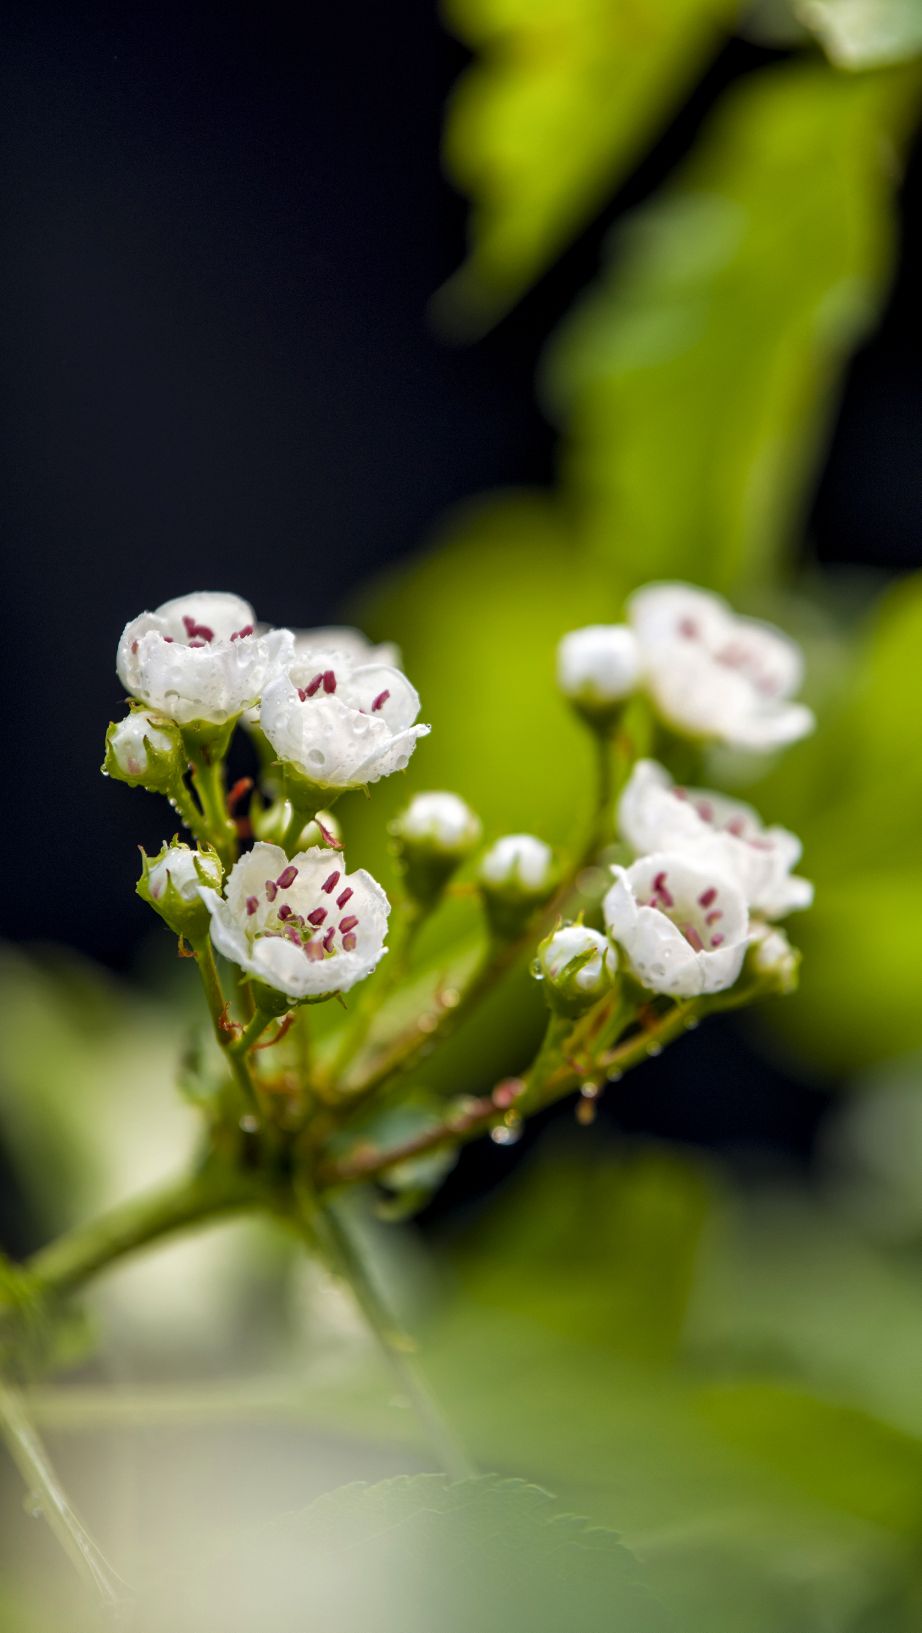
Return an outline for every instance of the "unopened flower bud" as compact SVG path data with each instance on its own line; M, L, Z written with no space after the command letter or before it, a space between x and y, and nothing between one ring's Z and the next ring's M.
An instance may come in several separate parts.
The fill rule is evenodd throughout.
M452 874L478 845L482 830L480 820L463 799L451 792L428 792L417 795L390 827L409 894L421 902L431 902L437 897Z
M532 834L506 835L496 841L482 858L478 872L478 880L492 928L498 935L511 936L518 934L535 910L550 898L558 882L559 870L553 853L547 844Z
M565 1015L578 1016L610 990L617 968L617 952L605 935L580 924L571 924L558 929L546 938L539 947L534 972L537 978L544 981L548 1002L553 1009Z
M155 858L144 856L143 872L136 886L137 894L150 904L176 934L191 941L199 939L209 931L210 913L201 898L200 886L220 890L223 878L223 868L219 858L213 850L198 851L183 843L175 842L165 845Z
M610 721L623 703L636 689L640 675L640 659L638 641L632 630L622 625L595 625L569 632L559 643L557 657L558 682L563 695L593 723L600 724Z
M751 940L748 963L752 973L771 990L783 995L791 993L797 987L801 954L790 942L784 931L778 927L761 924L751 924Z
M142 786L151 791L165 792L175 785L186 765L179 732L172 722L147 710L133 709L127 716L109 726L106 738L106 754L102 769L104 774L133 786Z

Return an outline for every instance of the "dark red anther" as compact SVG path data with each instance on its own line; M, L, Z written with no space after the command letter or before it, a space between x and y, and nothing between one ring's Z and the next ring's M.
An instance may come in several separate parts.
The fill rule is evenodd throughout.
M354 893L352 889L347 887L340 894L336 899L336 904L339 909L343 909Z
M294 918L293 910L289 904L285 903L278 909L278 916L280 920L285 921Z
M296 878L298 874L298 868L290 863L278 877L276 881L279 890L285 890L289 888Z
M354 915L348 915L339 922L339 929L341 933L347 933L354 929L359 922L358 917Z
M716 899L717 895L717 891L715 887L710 887L699 895L698 902L700 906L706 909L710 907Z
M697 638L699 631L696 621L690 617L685 617L681 618L678 624L678 631L684 638L693 639Z
M253 780L250 776L237 779L228 792L227 799L228 812L232 812L241 799L248 793L253 786Z
M733 817L726 825L726 831L735 837L742 838L745 833L745 823L743 817Z
M702 939L694 925L690 924L683 924L681 928L685 938L696 952L700 952L704 950L704 945Z
M709 926L719 921L723 916L722 911L716 909L706 915L706 919L705 921Z
M388 700L391 694L389 690L385 689L376 696L372 703L371 707L373 712L380 710Z
M251 896L246 899L246 908L247 914L251 916L257 911L258 905L258 898L255 896Z
M336 689L336 682L335 671L328 670L323 673L322 680L324 692L330 694L334 693Z
M326 893L331 894L341 876L340 871L333 871L322 884L321 889Z
M357 939L354 933L350 932L343 936L342 941L343 950L348 951L354 950L357 944Z
M335 926L331 925L327 930L322 940L322 946L327 953L332 952L333 948L333 941L336 931Z
M234 641L254 634L254 625L248 624L239 630L232 633L229 640Z
M653 878L653 890L656 896L658 896L663 905L668 908L674 906L674 898L666 886L666 872L662 871Z
M308 684L306 687L298 689L298 694L301 701L305 701L308 697L313 697L320 687L323 682L323 672L316 675Z
M343 846L341 840L337 838L333 832L320 820L319 816L315 816L315 823L319 830L326 846L335 850L342 850Z
M165 643L170 644L174 644L174 638L166 635L162 637ZM135 644L134 650L137 650L137 645Z
M139 648L139 643L136 638L131 645L131 651L134 655L138 652Z
M327 910L322 907L318 907L307 915L307 922L317 927L323 924L327 917Z
M311 961L318 961L323 959L324 955L323 948L320 943L314 941L310 941L305 944L303 949L306 957Z
M723 942L725 938L720 933L711 938L711 947L715 949L719 947Z
M698 814L704 821L709 823L714 820L714 808L708 801L702 800L697 803L696 809Z
M276 882L272 880L268 880L265 885L265 889L267 898L270 902L274 901L278 893L278 888Z
M190 644L205 644L211 642L214 638L214 631L207 626L197 623L195 619L185 614L182 619Z

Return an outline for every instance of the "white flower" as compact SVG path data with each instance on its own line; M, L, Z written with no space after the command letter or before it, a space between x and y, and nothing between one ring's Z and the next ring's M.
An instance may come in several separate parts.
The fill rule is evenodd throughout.
M482 830L479 818L461 797L451 791L418 793L394 823L394 831L403 843L433 849L448 855L462 857L468 854L479 842Z
M417 693L403 673L385 665L365 664L355 667L334 652L314 653L307 660L300 659L265 689L260 709L260 727L279 759L309 783L328 790L361 787L406 767L419 737L429 733L429 726L415 724L420 706Z
M553 986L559 986L569 998L591 1000L602 995L610 987L617 969L617 952L605 935L584 925L573 924L563 926L547 937L538 949L537 972Z
M214 853L196 851L181 842L167 847L147 871L147 887L150 897L157 903L162 897L170 884L185 903L198 902L201 887L219 889L224 872L219 859Z
M797 645L771 625L737 616L721 597L681 584L653 584L633 594L628 605L629 619L639 641L645 683L661 716L678 731L743 749L768 750L797 740L813 730L814 716L805 706L789 701L802 681L803 661Z
M483 882L494 889L511 888L536 897L550 892L556 880L556 867L553 852L547 844L535 836L527 834L506 835L496 841L483 857L480 864L480 877Z
M285 629L257 635L253 609L238 597L223 593L197 592L165 603L152 613L146 611L127 625L118 644L117 670L124 687L133 695L183 726L198 722L221 726L233 721L248 707L257 701L266 682L289 662L293 653L293 636Z
M632 630L623 625L594 625L569 632L560 641L557 654L558 684L564 695L574 703L590 710L606 709L621 701L635 690L640 676L640 655L637 639Z
M343 853L315 846L290 858L280 847L259 842L231 869L222 898L215 890L202 889L200 894L211 914L211 936L217 950L256 979L282 992L294 1002L346 991L372 972L384 953L389 904L384 891L365 870L346 874Z
M629 868L614 867L615 882L604 897L603 912L608 932L623 950L637 979L648 989L678 998L718 992L734 984L740 972L750 936L746 903L739 886L719 872L669 851L644 857Z
M796 836L780 826L764 827L753 808L719 794L675 786L666 770L654 761L638 761L618 805L619 832L637 856L668 849L721 872L738 883L750 907L774 918L812 904L813 884L791 873L801 855L802 845Z
M178 744L176 733L167 729L168 723L143 710L133 710L122 720L111 727L107 739L107 747L114 763L114 768L125 777L138 780L157 772L155 756L176 756Z
M400 669L401 655L398 645L392 642L373 643L360 630L347 626L327 626L309 630L294 630L295 654L297 659L307 661L315 654L334 654L354 668L370 664L378 664Z

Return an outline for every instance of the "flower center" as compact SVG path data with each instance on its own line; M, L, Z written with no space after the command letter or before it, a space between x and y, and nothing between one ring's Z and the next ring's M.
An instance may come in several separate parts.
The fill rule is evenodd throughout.
M681 901L669 886L668 870L663 869L653 877L648 899L639 899L639 905L655 908L674 924L695 952L719 949L725 939L719 927L725 914L719 904L720 890L716 885L709 885L691 902L683 892Z
M288 902L282 902L264 926L255 932L253 939L283 939L298 947L310 961L318 961L342 951L352 952L357 944L356 930L360 921L354 913L337 919L336 912L341 912L355 893L347 885L328 906L319 904L307 913L297 913ZM265 880L265 898L273 905L279 896L291 887L298 875L298 869L290 863L277 878ZM334 870L322 884L321 891L330 898L342 874ZM255 895L246 899L247 916L255 915L259 906L259 898Z

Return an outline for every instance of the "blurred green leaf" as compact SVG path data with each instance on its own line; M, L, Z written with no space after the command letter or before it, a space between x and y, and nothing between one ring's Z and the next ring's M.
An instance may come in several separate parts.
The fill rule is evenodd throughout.
M794 65L753 74L725 98L679 179L615 233L612 266L600 287L584 298L553 345L546 373L548 396L566 430L563 475L591 543L630 583L674 575L733 592L769 579L797 533L843 364L880 309L892 259L891 197L899 174L898 139L906 114L909 84L902 76L848 79L828 69Z
M922 49L922 3L918 0L793 0L794 11L801 22L818 37L832 62L841 68L855 70L876 68L918 56Z
M350 1485L317 1500L306 1510L265 1527L206 1569L198 1582L180 1589L175 1602L143 1623L153 1633L169 1628L251 1633L270 1613L273 1633L294 1633L317 1624L350 1631L368 1625L390 1633L473 1633L560 1633L563 1628L581 1633L664 1633L671 1624L644 1588L636 1561L611 1533L563 1511L548 1493L519 1480L490 1475L453 1484L441 1475L417 1475L371 1485Z
M450 175L472 198L469 259L438 297L438 310L452 327L484 327L501 315L616 186L714 50L738 9L736 0L533 0L444 0L447 23L479 56L461 78L451 101L445 138L445 159Z

